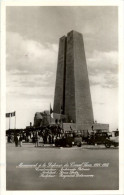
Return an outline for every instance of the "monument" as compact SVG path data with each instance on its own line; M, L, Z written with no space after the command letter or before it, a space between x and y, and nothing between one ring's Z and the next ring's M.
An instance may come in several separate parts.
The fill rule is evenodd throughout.
M71 129L82 130L92 130L94 126L94 120L92 104L91 97L89 81L86 61L83 37L81 33L74 31L70 31L67 35L60 38L59 45L58 62L57 67L56 80L53 111L53 116L56 121L62 121L63 124L66 129L73 128Z

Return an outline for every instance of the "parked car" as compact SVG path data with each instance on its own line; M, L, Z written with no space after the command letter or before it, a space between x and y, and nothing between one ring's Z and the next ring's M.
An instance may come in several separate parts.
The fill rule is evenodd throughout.
M105 144L107 138L108 140L109 138L109 136L107 132L94 133L92 132L89 136L87 140L87 144L93 144L91 145L100 144Z
M71 132L65 132L62 136L57 138L55 141L55 146L64 147L68 147L66 146L72 147L74 145L78 145L76 146L80 147L82 143L82 138L80 134L79 133Z
M110 136L109 139L106 140L105 144L106 148L110 148L111 146L118 147L119 145L119 131L112 131Z
M87 143L88 144L92 145L99 144L97 145L102 144L103 144L107 147L105 148L110 148L110 146L114 145L112 146L117 147L119 144L119 132L115 131L111 132L105 132L97 133L91 132L91 133L88 138Z

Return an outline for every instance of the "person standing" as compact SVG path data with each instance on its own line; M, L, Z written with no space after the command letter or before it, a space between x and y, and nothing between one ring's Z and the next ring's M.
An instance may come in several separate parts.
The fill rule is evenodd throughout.
M17 140L18 138L17 145L18 147L19 144L19 140L20 136L21 135L17 134Z
M39 137L38 132L36 132L35 139L35 147L38 147L39 145Z
M19 138L19 144L21 148L22 146L22 142L23 138L21 134Z
M51 134L49 134L49 144L51 144L51 143L52 138L51 140Z
M18 147L18 138L16 134L14 137L15 145L15 147Z

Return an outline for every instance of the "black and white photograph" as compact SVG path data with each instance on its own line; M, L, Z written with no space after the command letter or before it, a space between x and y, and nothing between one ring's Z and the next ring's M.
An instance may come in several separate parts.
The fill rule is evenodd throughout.
M5 59L6 57L5 70L6 75L5 82L5 130L4 137L5 135L6 181L6 191L55 191L59 192L64 190L68 192L71 190L83 192L84 191L102 191L103 195L106 190L117 192L119 189L119 155L120 145L119 139L120 135L119 116L119 72L120 68L119 63L119 6L117 5L67 5L55 5L46 5L18 5L6 6L5 10Z

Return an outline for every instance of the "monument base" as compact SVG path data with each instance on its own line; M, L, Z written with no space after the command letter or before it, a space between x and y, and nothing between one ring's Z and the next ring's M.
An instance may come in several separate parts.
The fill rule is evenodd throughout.
M69 123L63 123L62 126L65 132L66 131L85 131L92 132L90 131L99 132L97 131L102 132L108 132L109 130L109 124L94 123L92 124L83 124Z
M109 124L95 123L86 123L88 124L77 123L69 122L71 123L66 122L69 121L66 119L68 119L67 115L60 114L56 113L53 113L53 120L55 124L59 124L65 132L66 131L76 131L91 132L91 131L98 132L108 132L109 130Z

